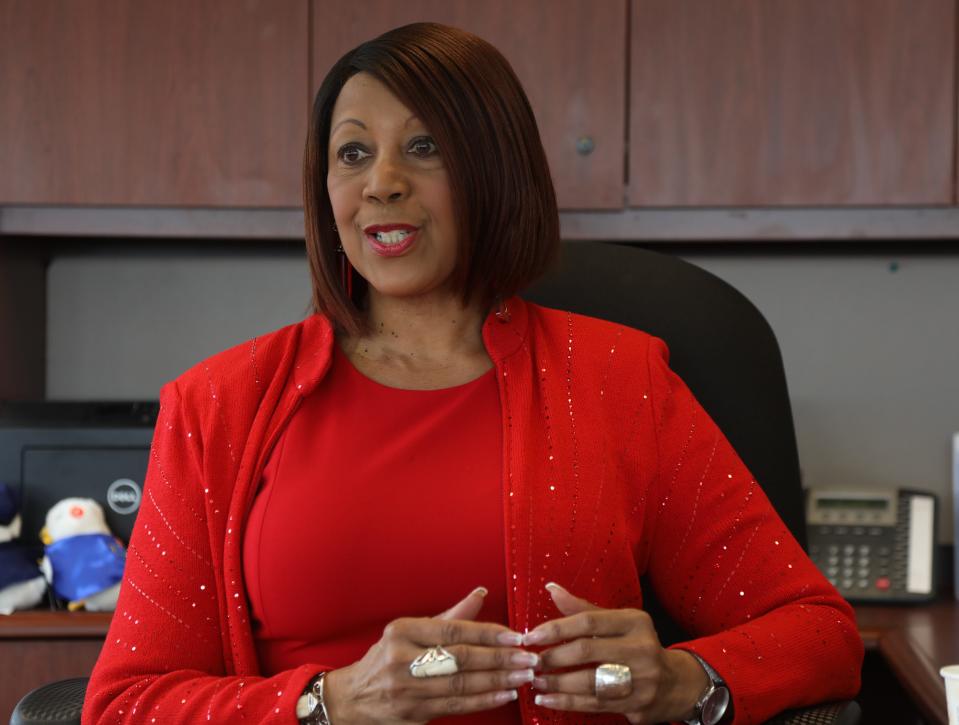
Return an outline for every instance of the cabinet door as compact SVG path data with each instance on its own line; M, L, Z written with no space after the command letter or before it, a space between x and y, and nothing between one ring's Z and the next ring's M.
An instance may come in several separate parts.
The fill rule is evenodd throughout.
M535 111L561 208L622 208L624 199L625 76L626 0L483 0L413 0L401 3L394 0L313 0L313 91L317 89L331 66L349 49L385 31L410 22L431 21L460 27L487 39L507 57L522 82ZM579 139L592 140L593 150L586 154L576 149Z
M629 198L630 206L715 205L835 205L950 204L953 198L956 0L632 0Z
M300 171L308 105L308 5L302 0L135 0L64 0L56 3L31 0L0 0L0 193L0 203L211 206L300 206Z

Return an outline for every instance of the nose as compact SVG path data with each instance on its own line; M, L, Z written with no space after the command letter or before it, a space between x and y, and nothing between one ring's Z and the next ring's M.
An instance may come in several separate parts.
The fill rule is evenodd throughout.
M400 201L408 196L410 189L409 180L403 170L401 165L391 158L385 155L376 159L370 168L364 192L364 198L368 201L386 204Z

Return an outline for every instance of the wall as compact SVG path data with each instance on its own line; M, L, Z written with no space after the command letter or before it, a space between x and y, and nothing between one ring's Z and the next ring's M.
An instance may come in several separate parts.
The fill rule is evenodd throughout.
M848 484L918 487L940 495L940 542L952 541L950 458L952 432L959 431L959 253L944 246L923 250L901 246L869 251L847 246L794 247L778 244L773 247L748 246L739 250L679 249L679 253L737 286L764 312L779 337L788 376L806 485L835 487ZM48 272L47 397L67 399L154 399L161 384L208 355L303 317L311 295L305 257L298 244L216 246L210 243L121 246L72 242L56 251Z
M878 485L884 487L912 487L934 491L940 498L939 541L952 542L951 450L953 433L959 431L959 255L954 252L913 252L890 248L886 251L784 252L778 247L775 254L695 252L684 256L736 286L763 311L780 340L793 406L804 486Z

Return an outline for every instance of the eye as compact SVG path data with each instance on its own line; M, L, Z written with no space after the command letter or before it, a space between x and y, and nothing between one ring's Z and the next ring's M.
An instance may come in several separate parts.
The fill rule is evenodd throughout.
M428 136L414 138L410 143L409 151L417 157L425 158L437 154L438 148L434 140Z
M355 143L348 143L338 149L336 156L341 161L347 165L355 165L371 155L369 152L360 145Z

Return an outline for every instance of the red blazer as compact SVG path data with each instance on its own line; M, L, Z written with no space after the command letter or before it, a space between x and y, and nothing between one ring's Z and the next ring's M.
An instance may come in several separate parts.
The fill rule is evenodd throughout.
M503 481L510 627L522 632L558 615L543 585L551 579L604 608L642 607L639 576L646 573L665 606L696 638L680 646L697 652L726 678L733 696L736 723L758 723L785 708L856 694L863 651L851 608L806 557L724 437L668 365L664 342L620 325L548 309L512 299L508 322L489 316L482 337L497 370L503 418ZM240 559L242 532L268 453L300 401L323 379L331 359L333 331L324 316L315 316L214 356L164 386L142 505L131 542L117 610L87 691L83 723L216 721L295 724L294 705L310 677L330 666L313 662L272 677L259 676ZM520 689L520 703L525 723L624 723L623 716L559 713L534 706L530 687ZM330 582L330 596L345 596L338 582Z

